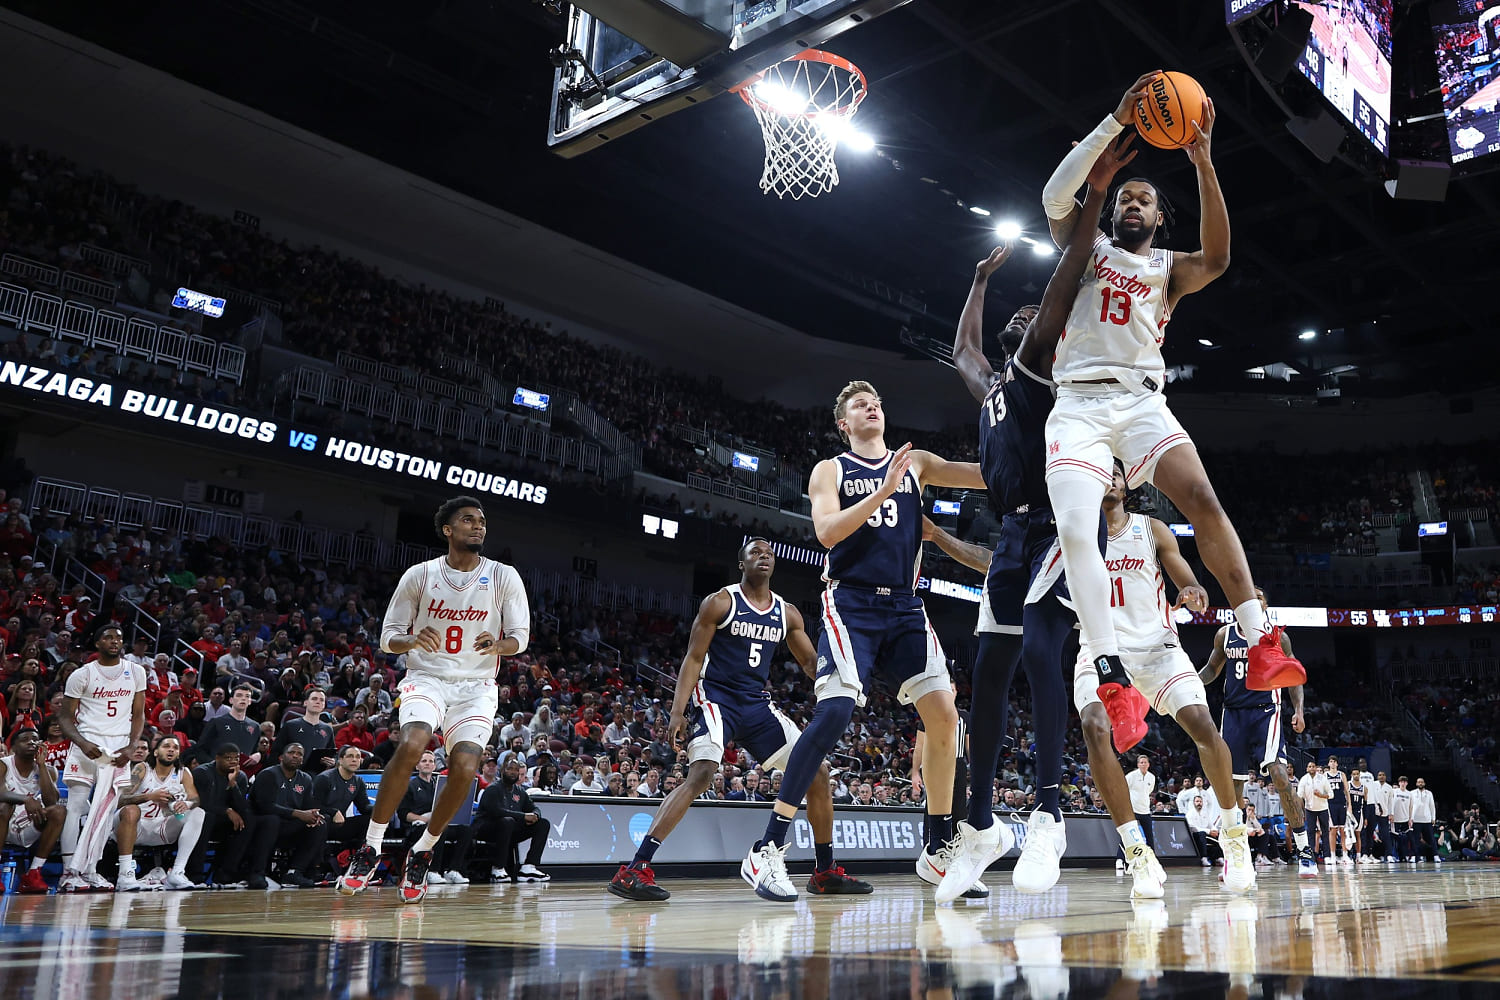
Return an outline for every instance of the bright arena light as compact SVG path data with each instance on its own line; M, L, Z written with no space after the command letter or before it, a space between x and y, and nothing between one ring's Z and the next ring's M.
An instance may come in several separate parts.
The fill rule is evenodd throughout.
M800 114L807 108L808 100L807 95L798 95L779 82L768 80L762 80L753 86L754 95L782 114Z
M1204 347L1212 347L1214 346L1212 341L1208 339L1203 338L1199 338L1198 341L1199 344Z
M991 212L987 209L977 206L969 206L969 211L977 216L986 217L990 216Z
M1013 220L1004 220L995 226L995 231L998 237L1006 242L1010 242L1019 238L1022 232L1022 228L1020 224Z
M1033 253L1041 257L1047 257L1055 254L1055 248L1050 242L1038 241L1032 244Z
M847 118L834 114L821 114L816 119L819 128L841 146L852 151L862 153L872 151L877 145L873 137L855 128ZM798 108L788 114L802 110Z
M1299 335L1299 339L1303 341L1309 341L1314 340L1317 336L1316 330L1310 329L1302 331Z

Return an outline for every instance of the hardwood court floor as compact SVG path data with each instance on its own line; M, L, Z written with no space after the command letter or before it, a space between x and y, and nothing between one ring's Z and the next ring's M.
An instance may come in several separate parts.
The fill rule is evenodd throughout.
M991 872L992 899L939 908L915 877L877 876L872 897L803 898L785 906L759 900L738 879L661 880L675 895L665 904L629 903L606 894L601 883L437 887L422 906L402 906L390 888L348 899L328 889L252 893L227 891L5 898L0 913L0 998L272 997L544 997L548 998L891 997L1238 996L1500 996L1500 866L1460 864L1328 873L1302 882L1287 868L1261 869L1257 890L1240 898L1222 890L1211 870L1171 868L1165 901L1131 904L1128 880L1108 871L1069 871L1047 896L1025 896L1010 890L1008 872Z

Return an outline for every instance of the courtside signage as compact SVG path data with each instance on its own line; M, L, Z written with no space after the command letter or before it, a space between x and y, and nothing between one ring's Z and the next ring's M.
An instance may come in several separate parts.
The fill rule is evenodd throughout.
M162 394L9 360L0 365L0 386L58 403L111 410L212 435L231 438L279 452L290 449L302 457L388 472L539 505L546 503L549 487L431 458L316 431L306 431L197 401L186 401Z

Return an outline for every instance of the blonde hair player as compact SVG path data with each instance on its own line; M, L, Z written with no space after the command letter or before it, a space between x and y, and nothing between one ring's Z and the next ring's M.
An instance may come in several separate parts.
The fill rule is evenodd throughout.
M1230 219L1209 152L1215 112L1208 100L1202 121L1192 123L1197 138L1183 149L1196 169L1201 207L1200 250L1186 254L1153 247L1166 218L1159 188L1139 176L1120 183L1110 209L1110 233L1096 232L1092 264L1086 271L1052 369L1058 397L1047 424L1047 483L1087 655L1100 679L1099 695L1108 711L1119 750L1127 750L1145 734L1145 700L1131 690L1110 616L1110 578L1097 547L1097 510L1112 481L1112 458L1122 459L1129 487L1151 480L1194 525L1199 554L1229 599L1241 630L1251 642L1248 686L1261 691L1303 683L1307 677L1299 662L1284 653L1257 600L1244 550L1211 485L1195 448L1164 401L1165 367L1160 349L1168 322L1182 298L1205 287L1229 267ZM1160 73L1153 70L1132 83L1115 110L1066 155L1044 188L1043 201L1055 241L1064 246L1076 225L1092 225L1073 198L1098 155L1131 120L1137 103Z
M982 488L978 463L954 463L906 443L893 451L885 445L885 416L881 398L869 382L852 381L839 392L832 415L849 450L816 465L808 489L817 539L828 549L814 692L818 703L810 721L793 747L768 826L742 863L741 874L763 899L794 902L798 892L786 873L785 854L789 826L825 759L849 727L856 704L864 704L866 687L877 672L896 690L898 702L915 707L926 728L929 839L917 863L918 875L933 885L940 883L953 847L952 797L958 716L945 656L915 590L920 564L923 529L921 495L924 485Z

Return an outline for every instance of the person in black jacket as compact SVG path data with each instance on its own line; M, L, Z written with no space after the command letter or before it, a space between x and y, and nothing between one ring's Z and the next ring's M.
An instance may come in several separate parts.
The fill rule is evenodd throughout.
M251 851L248 884L253 889L267 888L266 874L273 851L278 846L289 846L292 852L285 884L306 888L317 884L306 875L318 862L326 840L327 826L314 794L312 777L301 769L304 757L304 748L296 742L287 745L282 754L279 766L264 769L257 774L251 788L250 799L258 820Z
M332 765L335 755L335 742L333 726L321 719L326 705L326 694L321 688L311 687L303 694L303 716L283 722L273 743L272 754L278 761L285 747L292 742L302 743L305 753L305 769L310 773L321 773Z
M476 831L489 845L492 877L498 877L497 872L508 863L512 846L526 840L532 841L526 857L518 872L509 873L512 880L528 882L545 882L551 878L538 867L550 830L550 822L541 815L520 782L521 768L519 761L511 757L502 769L500 781L488 787L480 797L475 824Z
M248 784L240 769L240 751L234 743L225 743L211 761L192 769L193 782L199 797L199 805L206 812L203 832L189 861L188 876L200 884L204 881L204 861L210 841L217 843L213 872L214 884L221 886L237 883L243 878L244 859L258 821L248 802Z
M327 841L347 846L356 846L365 840L371 808L369 792L364 780L356 773L363 763L363 752L357 747L350 745L340 751L336 766L321 773L314 780L315 799L327 822ZM358 815L349 818L346 811L352 802Z
M254 688L245 683L234 688L229 702L230 712L204 724L200 739L193 752L194 759L200 762L212 761L224 745L234 745L242 756L249 759L244 763L259 763L258 747L261 734L261 725L246 715L254 696Z
M400 802L396 814L406 826L405 845L408 852L425 831L430 820L437 792L435 753L428 749L419 759L416 772L410 780L407 793ZM462 873L467 863L475 832L471 825L454 821L449 824L435 849L426 884L465 884L469 881Z

